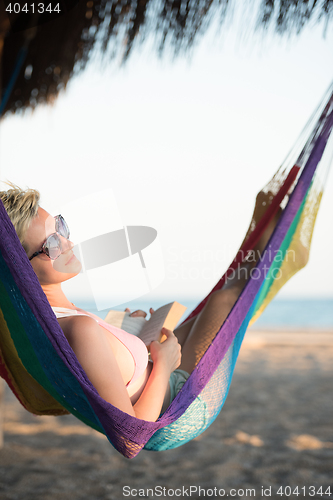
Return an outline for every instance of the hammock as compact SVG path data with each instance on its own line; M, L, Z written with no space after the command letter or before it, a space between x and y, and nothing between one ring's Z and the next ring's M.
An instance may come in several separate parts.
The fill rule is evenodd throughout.
M200 312L212 292L222 287L226 279L256 243L281 204L285 206L266 248L263 255L219 331L185 384L163 415L155 423L141 420L124 413L101 398L89 380L68 343L48 302L2 203L0 205L0 373L23 406L31 413L59 415L70 412L86 424L106 435L112 445L126 457L132 458L143 448L151 450L164 450L180 446L202 433L217 417L226 399L239 350L246 330L259 316L285 282L307 262L313 228L331 158L328 154L332 141L328 142L333 125L333 84L285 161L264 189L273 193L274 197L259 220L253 220L241 247L230 267L213 289L200 303L184 322ZM290 251L295 258L290 263Z

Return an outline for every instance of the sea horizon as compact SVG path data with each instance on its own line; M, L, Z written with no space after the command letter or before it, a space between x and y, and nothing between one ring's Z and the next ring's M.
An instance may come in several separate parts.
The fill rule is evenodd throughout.
M276 330L280 329L287 330L311 329L326 330L333 330L333 297L312 298L310 297L282 297L276 298L270 303L251 329L260 330ZM75 300L72 299L75 305L104 319L109 309L124 311L127 306L133 312L139 308L147 313L147 318L151 317L149 311L151 306L155 310L165 304L170 302L170 298L160 298L155 300L137 299L124 304L98 311L93 302L79 298ZM181 319L180 324L189 315L200 302L202 298L184 297L178 297L176 300L186 306L187 310Z

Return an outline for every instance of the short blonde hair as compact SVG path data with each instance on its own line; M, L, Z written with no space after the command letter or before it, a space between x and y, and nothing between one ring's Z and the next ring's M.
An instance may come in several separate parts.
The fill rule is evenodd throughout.
M24 190L11 182L2 181L11 187L11 189L4 191L0 191L0 198L16 231L16 232L24 249L27 254L29 250L24 240L26 232L31 222L38 214L40 195L39 191L29 188Z

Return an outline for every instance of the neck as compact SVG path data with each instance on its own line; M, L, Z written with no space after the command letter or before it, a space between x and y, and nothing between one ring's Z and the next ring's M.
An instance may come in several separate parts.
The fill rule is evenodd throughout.
M61 288L61 284L59 283L60 284L42 285L41 285L44 292L51 306L56 307L64 307L73 309L73 305L67 298Z

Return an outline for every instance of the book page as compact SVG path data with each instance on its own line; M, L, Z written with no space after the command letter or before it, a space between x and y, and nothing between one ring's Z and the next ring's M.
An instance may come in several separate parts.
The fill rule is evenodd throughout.
M110 324L119 328L121 328L122 323L125 315L126 313L122 311L110 310L107 314L104 320L106 322Z
M131 334L138 336L142 330L147 321L144 317L131 317L129 312L118 311L114 310L110 310L106 316L104 321L111 325L121 329Z
M149 320L144 326L141 333L140 332L139 337L147 346L154 340L163 341L167 337L162 338L161 329L163 326L168 329L173 330L176 326L179 320L184 313L187 308L181 304L177 302L173 302L168 304L161 307L155 311Z

